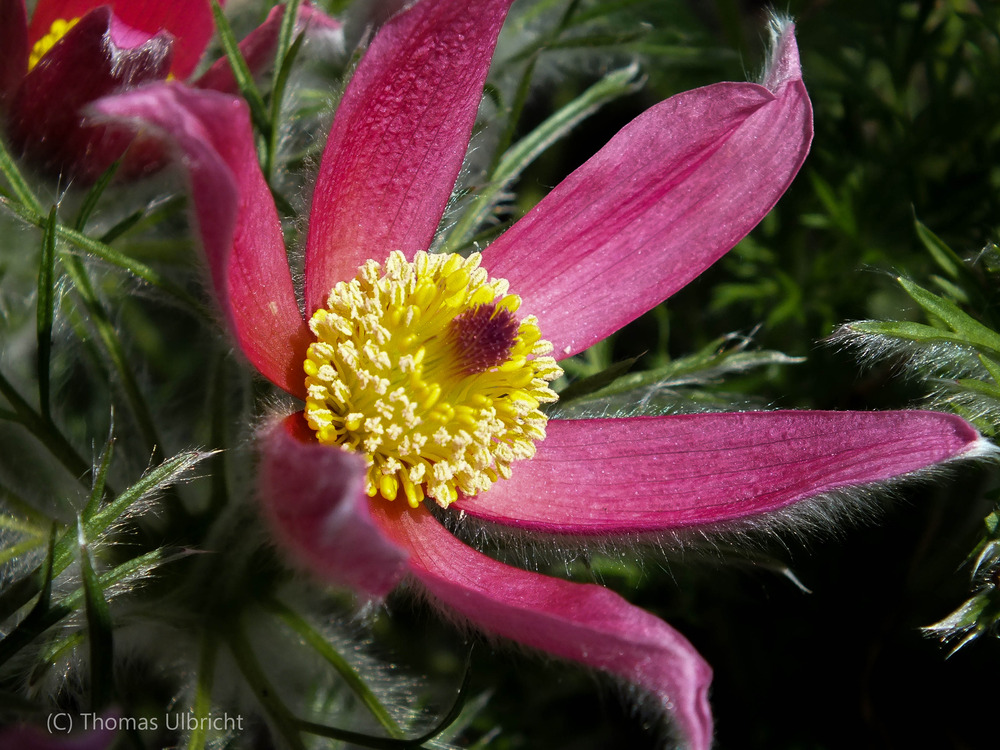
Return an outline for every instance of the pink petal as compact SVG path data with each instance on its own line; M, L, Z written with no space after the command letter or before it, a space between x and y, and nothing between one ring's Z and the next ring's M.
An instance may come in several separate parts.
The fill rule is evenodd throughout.
M593 584L577 584L506 566L472 549L455 539L426 510L410 511L400 503L375 503L372 512L377 524L410 552L409 565L411 573L448 613L456 613L484 631L601 670L640 686L654 695L661 708L671 714L688 750L708 750L711 744L712 720L706 696L712 670L686 639L661 620L630 604L612 591Z
M565 421L552 420L534 458L514 465L512 478L475 497L461 498L456 507L474 517L526 529L581 535L640 533L718 523L766 513L821 494L897 478L982 449L983 443L971 425L954 415L914 411L861 413L845 412L775 411Z
M214 24L208 0L40 0L31 20L29 35L32 44L46 34L56 19L69 20L80 17L98 6L111 6L115 16L130 27L152 36L165 29L175 38L173 63L171 71L175 77L183 79L189 76L196 67L214 32Z
M467 0L424 0L392 18L379 30L352 79L339 106L322 161L314 194L306 259L306 309L310 312L325 304L327 296L337 281L352 278L367 259L383 260L393 249L409 255L428 248L450 197L466 151L496 39L511 0L484 0L471 6Z
M151 126L171 142L189 176L201 240L208 259L215 292L243 352L264 376L293 395L304 397L303 363L310 336L295 299L280 223L270 192L259 168L246 105L241 100L216 92L191 90L179 84L162 84L97 101L93 109L102 115L140 127Z
M257 74L262 72L274 62L280 28L285 8L283 4L271 9L265 21L240 42L239 48L252 73ZM223 57L218 60L194 83L197 87L216 90L234 94L238 93L238 88L227 58ZM342 32L341 24L320 11L304 3L299 8L298 32L305 28L311 31Z
M646 111L620 131L601 151L563 181L546 198L487 249L482 263L492 275L507 278L524 303L522 310L538 316L543 336L554 343L557 358L577 353L639 316L691 281L744 237L767 213L789 185L806 156L812 136L812 108L799 74L797 49L790 23L777 44L778 59L770 65L780 86L773 90L755 84L723 83L679 94Z
M42 167L56 172L65 171L86 181L95 179L120 157L135 135L125 129L82 125L82 108L97 98L147 82L165 78L170 67L171 43L167 34L152 37L123 30L113 18L109 9L103 6L85 15L41 60L24 78L9 104L7 127L12 147Z
M29 50L27 31L27 19L24 0L0 0L0 73L0 107L3 107L5 100L11 95L26 73Z
M406 571L406 552L385 536L373 522L370 513L370 500L364 492L365 460L359 455L336 447L321 445L313 440L311 431L299 413L270 427L262 436L259 475L259 493L265 516L275 537L284 549L304 567L326 580L377 597L385 597Z

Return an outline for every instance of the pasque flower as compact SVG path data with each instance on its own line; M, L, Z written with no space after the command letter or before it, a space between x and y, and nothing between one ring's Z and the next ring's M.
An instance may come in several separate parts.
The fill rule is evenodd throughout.
M0 0L0 110L3 114L6 133L14 149L46 169L87 181L95 179L126 151L135 136L126 129L83 124L82 109L95 99L149 82L171 78L186 80L193 74L215 29L208 0L40 0L28 24L24 0ZM240 46L252 71L268 65L275 51L284 6L279 6ZM160 150L137 142L128 153L120 174L133 177L161 165ZM227 61L221 60L194 83L199 86L235 93L237 88ZM339 24L308 7L303 8L301 20L328 28L339 28Z
M591 666L641 687L668 713L685 745L702 750L711 744L712 720L706 697L712 671L685 638L663 622L599 585L572 583L502 564L459 541L438 519L456 510L483 523L571 540L633 539L750 524L826 494L894 479L983 449L979 435L960 418L929 412L845 413L794 411L698 414L610 419L546 420L543 405L556 399L548 384L559 374L557 361L583 350L668 297L722 256L770 210L803 163L813 132L791 23L776 23L774 48L761 84L722 83L676 95L642 114L482 253L468 257L427 254L462 165L493 49L511 0L485 0L470 14L466 0L421 0L380 27L340 102L314 187L305 256L305 317L300 311L275 206L258 167L245 105L231 98L167 84L100 101L95 109L106 119L157 129L174 145L190 178L196 216L216 295L240 349L265 378L306 403L303 411L272 424L262 432L258 492L275 537L288 552L324 579L380 598L405 577L439 607L487 632Z

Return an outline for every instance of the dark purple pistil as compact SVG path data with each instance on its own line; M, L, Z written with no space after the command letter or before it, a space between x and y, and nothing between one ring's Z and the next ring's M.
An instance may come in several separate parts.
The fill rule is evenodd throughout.
M474 374L484 372L507 361L518 334L519 322L513 313L505 308L499 308L492 302L469 309L455 317L450 325L449 334L452 344L457 368L466 374Z

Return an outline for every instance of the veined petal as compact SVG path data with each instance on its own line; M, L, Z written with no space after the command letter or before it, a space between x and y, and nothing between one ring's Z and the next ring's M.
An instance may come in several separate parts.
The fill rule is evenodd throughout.
M53 22L60 19L69 20L80 17L98 6L111 6L115 16L130 27L152 36L165 29L174 37L173 63L170 71L175 77L183 79L189 76L197 65L214 31L214 24L208 0L39 0L29 28L29 38L33 43L48 33ZM224 5L226 0L220 0L220 4Z
M365 462L361 456L341 448L317 443L301 415L296 414L270 427L262 436L259 475L259 491L261 503L272 532L285 550L302 565L325 580L376 597L385 597L406 571L406 552L382 533L370 515L370 500L364 492Z
M285 8L283 4L272 9L263 23L247 35L239 44L239 48L251 72L256 75L274 62L280 28ZM193 85L198 87L231 93L238 93L238 88L228 60L224 57L214 63ZM304 3L300 5L297 26L297 31L301 30L342 34L341 23L308 4Z
M293 395L304 397L303 363L310 336L297 305L277 211L258 164L248 113L243 101L217 92L191 90L180 84L161 84L98 101L93 109L114 121L126 122L138 128L151 126L174 146L189 177L200 237L208 259L215 292L243 352L264 376Z
M769 512L822 493L889 480L982 450L985 443L971 426L959 417L935 412L853 412L779 411L771 412L716 413L611 419L550 421L534 458L514 466L513 477L474 497L461 498L455 506L473 517L530 530L579 535L640 533L725 522Z
M371 512L377 524L409 552L410 572L444 609L458 614L486 632L607 672L652 692L661 707L672 716L686 749L709 750L712 734L712 718L706 697L712 670L684 637L658 618L630 604L609 589L593 584L576 584L504 565L456 540L427 510L411 511L402 504L377 503Z
M27 18L24 0L0 0L0 73L0 108L13 92L27 71L29 48L27 30Z
M775 90L754 84L722 83L679 94L646 111L619 132L600 152L570 175L484 253L483 264L493 276L505 277L523 301L523 310L536 315L545 338L553 342L557 359L579 352L639 316L691 281L730 249L764 217L791 182L805 158L813 135L811 106L800 76L793 27L789 22L775 45L778 58L770 63Z
M120 157L134 136L125 129L102 126L81 126L82 108L95 99L120 90L167 77L171 58L171 40L165 32L152 37L119 27L107 6L89 12L66 33L25 77L10 102L7 125L12 146L36 162L56 171L65 170L86 180L96 178L116 159Z
M322 306L336 282L351 279L367 259L383 260L394 249L409 256L428 247L450 197L467 148L495 43L511 0L484 0L472 6L467 0L422 0L381 26L349 84L337 111L320 168L313 197L306 257L306 308L309 313Z

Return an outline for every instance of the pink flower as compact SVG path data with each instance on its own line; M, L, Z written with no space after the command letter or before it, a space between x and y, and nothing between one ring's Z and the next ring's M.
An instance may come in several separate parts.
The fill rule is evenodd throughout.
M242 351L265 378L306 403L306 410L268 427L261 436L260 497L274 535L293 557L326 580L381 598L405 576L443 610L488 632L599 669L641 687L669 714L687 747L703 750L711 745L712 719L706 698L712 670L682 635L602 586L572 583L504 565L463 544L438 519L452 509L481 522L573 540L631 538L744 524L824 494L901 477L983 449L979 435L959 417L923 412L851 413L807 412L724 413L547 422L538 406L555 398L547 385L559 372L555 361L581 351L670 296L729 250L771 209L803 163L812 137L811 106L802 82L792 24L780 26L763 84L722 83L677 95L642 114L478 257L427 256L463 161L493 49L511 0L484 0L471 15L466 0L422 0L381 27L345 92L328 139L313 196L305 258L305 318L299 310L277 212L260 172L244 104L227 97L165 84L101 101L95 108L107 118L157 128L174 144L190 177L198 225L219 303ZM429 498L448 510L431 513Z
M154 81L190 78L215 30L208 0L40 0L28 24L24 0L0 0L0 107L12 148L49 171L64 173L85 181L93 181L123 154L135 137L128 129L83 124L82 109L95 99ZM283 9L280 5L240 46L252 70L264 68L274 55ZM163 160L160 149L139 140L129 152L119 174L132 178L158 168ZM227 61L221 60L195 82L197 86L235 93L237 89ZM327 28L339 28L339 24L304 6L302 19Z
M23 725L14 725L0 729L0 748L22 750L105 750L113 745L117 732L116 716L102 717L91 717L90 721L80 721L78 716L75 724L91 724L93 728L84 727L82 731L65 734L73 727L73 720L67 713L54 713L49 716L50 725L47 730L39 726Z

